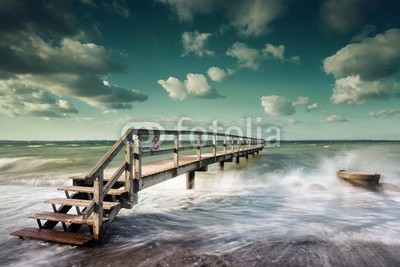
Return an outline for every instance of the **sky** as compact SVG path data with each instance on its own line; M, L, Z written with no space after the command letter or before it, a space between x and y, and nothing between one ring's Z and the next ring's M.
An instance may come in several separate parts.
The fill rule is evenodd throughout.
M221 132L234 127L260 129L264 138L268 136L268 127L278 127L281 140L357 139L400 139L400 7L400 1L394 0L165 0L101 0L44 1L2 0L0 6L0 140L90 140L117 139L125 127L153 123L165 128L208 129L217 123Z

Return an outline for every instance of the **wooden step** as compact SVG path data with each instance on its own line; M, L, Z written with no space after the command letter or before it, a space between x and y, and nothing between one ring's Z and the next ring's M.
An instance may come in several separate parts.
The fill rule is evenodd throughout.
M83 216L81 215L67 214L62 213L46 212L42 212L40 213L32 214L27 217L31 219L36 219L50 221L62 222L66 223L81 224L93 225L93 220L91 216L88 220L83 220ZM103 222L109 221L108 220L108 218L103 218Z
M20 237L21 238L28 238L46 241L74 245L81 246L86 244L93 240L92 236L87 234L67 232L58 231L54 230L44 229L33 228L29 227L30 228L25 228L11 233L11 235Z
M74 199L60 198L56 198L54 199L50 199L45 201L44 203L56 204L70 206L74 206L87 207L93 202L90 200ZM115 202L108 202L104 201L103 204L103 209L108 210L109 210L114 207L115 207L121 203Z
M65 186L57 189L58 190L65 191L69 191L85 193L94 193L94 189L93 187L77 186ZM120 195L125 192L121 189L110 189L107 194L110 195Z
M85 176L81 175L83 176L73 176L67 177L70 179L74 180L83 181L85 180ZM125 178L123 175L116 181L119 183L120 183L124 184L125 182ZM107 181L111 180L111 176L104 176L103 181L105 182L109 182Z

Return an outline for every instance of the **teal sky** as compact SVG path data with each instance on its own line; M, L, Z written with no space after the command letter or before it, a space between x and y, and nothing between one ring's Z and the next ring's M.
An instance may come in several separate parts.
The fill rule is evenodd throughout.
M282 139L294 140L313 139L400 139L400 18L398 14L400 2L393 0L322 0L318 1L272 0L200 0L96 1L92 0L70 1L7 1L0 2L0 139L13 140L117 139L126 124L136 122L155 122L169 129L176 127L179 118L188 117L184 125L190 128L198 126L208 128L215 119L223 129L234 126L245 127L246 118L262 120L256 125L264 128L273 125L280 127Z

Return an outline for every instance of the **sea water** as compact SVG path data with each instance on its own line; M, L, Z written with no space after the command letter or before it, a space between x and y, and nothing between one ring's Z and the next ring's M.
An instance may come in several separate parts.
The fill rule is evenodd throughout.
M217 166L211 166L208 172L196 172L196 190L185 190L185 176L180 176L139 192L139 203L129 210L123 209L106 234L106 243L103 247L81 248L12 237L9 233L24 227L37 227L35 221L26 219L27 215L39 211L51 211L51 206L42 202L49 198L64 197L63 192L57 191L55 187L72 184L68 176L86 172L97 162L113 143L107 141L73 142L0 142L0 266L77 266L96 265L100 263L129 265L136 260L144 266L153 265L161 261L168 262L189 253L195 262L204 255L229 255L255 244L276 244L295 242L312 242L316 240L342 247L355 243L363 244L374 243L389 247L400 245L400 142L285 142L276 148L266 148L262 153L247 161L242 157L240 164L225 163L225 171L218 171ZM337 178L336 172L341 169L381 173L381 183L385 184L382 191L373 191L351 186ZM384 264L385 257L376 262L376 257L369 259L371 265ZM294 254L300 265L307 263L307 258ZM269 263L284 256L285 251L279 251ZM329 255L325 255L326 259L320 259L319 264L329 263ZM139 260L134 253L142 249ZM186 257L189 266L192 258ZM158 251L153 256L151 250ZM113 253L119 257L112 258Z

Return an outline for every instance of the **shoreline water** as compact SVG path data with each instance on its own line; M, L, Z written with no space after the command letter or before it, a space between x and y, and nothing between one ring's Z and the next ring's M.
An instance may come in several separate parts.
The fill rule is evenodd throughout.
M197 176L195 190L185 190L185 177L181 176L140 192L138 205L130 210L123 210L106 234L107 244L102 247L80 248L11 237L8 233L23 227L36 227L36 221L25 218L31 213L38 211L51 211L51 206L41 203L46 199L64 195L54 187L70 180L63 178L71 173L88 171L85 159L94 160L108 148L100 143L96 146L80 144L79 146L51 145L55 154L45 156L50 150L45 147L29 147L25 144L12 152L23 159L19 162L9 162L0 169L1 184L0 189L0 266L94 266L100 265L155 266L262 266L264 262L271 266L322 265L345 266L392 266L399 265L400 245L400 192L395 191L371 192L364 189L345 186L336 177L337 168L352 168L373 169L382 173L382 182L400 186L400 144L384 143L324 143L286 144L277 149L268 149L248 162L242 160L239 165L227 163L225 172L219 172L215 166ZM64 173L58 178L51 175L55 166ZM66 159L61 164L54 166L54 162L46 159ZM10 156L6 149L1 151L0 159ZM77 163L79 167L70 169L70 161ZM35 164L26 164L34 160Z

